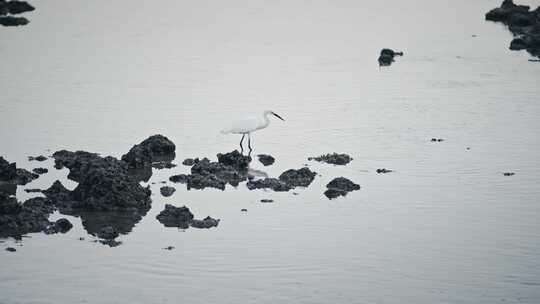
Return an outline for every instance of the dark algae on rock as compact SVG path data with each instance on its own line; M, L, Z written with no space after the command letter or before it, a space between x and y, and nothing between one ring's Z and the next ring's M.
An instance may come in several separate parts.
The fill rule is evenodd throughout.
M486 13L485 18L487 20L495 22L500 22L506 25L514 37L510 44L510 50L521 50L525 49L532 55L540 58L540 6L531 12L530 7L526 5L517 5L511 0L504 0L500 7L493 9Z
M334 179L326 185L327 189L324 193L329 199L332 199L341 196L346 196L349 192L361 189L360 188L360 185L356 184L350 180L343 177L339 177Z
M169 197L173 195L176 190L174 187L166 186L164 186L160 188L160 193L165 197Z

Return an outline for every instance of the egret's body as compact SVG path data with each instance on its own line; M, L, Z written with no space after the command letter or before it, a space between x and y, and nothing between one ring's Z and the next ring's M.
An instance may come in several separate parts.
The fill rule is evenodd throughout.
M226 134L242 134L242 138L240 144L241 150L243 150L242 143L244 138L247 133L248 137L248 145L250 152L252 149L250 143L250 134L258 130L268 127L270 123L269 116L273 115L284 121L280 116L272 111L263 111L262 115L258 116L246 117L234 122L227 128L221 131Z

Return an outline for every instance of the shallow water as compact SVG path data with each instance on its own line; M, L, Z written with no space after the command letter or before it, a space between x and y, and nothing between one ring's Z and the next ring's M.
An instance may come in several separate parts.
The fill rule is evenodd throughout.
M164 134L177 144L177 164L186 157L209 156L237 148L239 138L218 133L234 117L271 109L286 118L253 135L254 152L274 155L278 161L270 168L253 161L252 167L273 176L306 163L320 174L309 188L298 190L298 194L250 191L242 183L237 189L188 191L180 184L172 198L161 197L158 184L152 186L153 208L114 249L92 241L78 218L68 217L76 226L66 235L33 234L19 243L9 240L0 244L0 303L169 303L181 301L196 303L532 303L540 303L540 180L539 63L528 62L529 54L507 50L512 34L499 24L484 21L484 13L499 5L499 1L380 1L372 4L356 1L174 1L53 1L35 2L36 11L28 14L31 23L23 28L0 28L0 58L4 58L0 72L0 154L27 169L52 163L27 162L27 155L50 154L58 149L86 150L120 157L134 144L155 133ZM197 217L210 216L221 219L219 227L208 230L164 228L155 218L165 203L188 206ZM362 185L362 189L332 202L322 195L327 181L342 175ZM335 151L352 154L354 161L345 168L308 162L307 157ZM71 188L76 184L65 181L67 170L52 171L17 191L19 201L31 197L24 188L46 188L58 177ZM390 68L379 68L376 59L383 46L405 51ZM150 184L190 169L182 165L171 170L155 171ZM391 174L376 174L376 168L395 169ZM273 198L273 204L258 203L261 198ZM433 137L446 139L438 144L428 141ZM2 250L15 245L16 254ZM503 177L505 171L516 172L515 176ZM171 251L161 250L168 245L177 247Z

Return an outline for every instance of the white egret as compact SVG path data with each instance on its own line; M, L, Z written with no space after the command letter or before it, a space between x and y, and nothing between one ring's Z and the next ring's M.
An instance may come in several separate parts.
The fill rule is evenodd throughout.
M265 111L259 116L246 117L237 121L233 123L227 128L221 131L221 133L226 134L242 134L242 137L240 143L241 150L243 151L242 143L246 134L248 135L248 145L250 153L252 150L250 143L250 134L255 131L266 128L270 123L269 116L273 115L280 119L284 121L282 117L272 111L269 110Z

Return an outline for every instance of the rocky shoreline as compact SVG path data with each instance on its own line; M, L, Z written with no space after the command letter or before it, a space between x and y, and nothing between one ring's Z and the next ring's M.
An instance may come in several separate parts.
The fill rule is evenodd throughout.
M153 135L133 147L119 159L90 152L61 150L53 153L51 157L54 161L54 168L59 169L68 168L69 172L67 178L77 183L73 190L69 190L57 179L48 189L24 189L28 193L39 193L44 197L35 197L20 203L15 196L17 185L26 185L43 174L49 173L49 169L42 166L29 171L21 168L0 156L0 238L12 237L18 239L29 233L43 232L47 234L64 233L70 230L73 225L65 217L54 222L49 221L49 216L55 212L80 218L84 229L102 243L112 247L121 244L116 240L120 235L130 233L133 228L150 210L152 203L150 186L142 186L140 182L147 182L152 175L152 168L159 169L171 168L175 166L172 162L176 156L176 145L163 135ZM309 187L319 174L306 167L286 170L277 177L260 176L250 169L252 158L235 150L227 153L217 153L215 162L207 158L186 159L183 164L191 167L190 174L172 175L169 180L174 183L186 184L186 190L213 188L224 191L228 187L237 187L243 182L248 190L262 189L283 192L300 187L305 188ZM167 227L190 228L208 228L217 227L220 221L209 216L202 219L196 219L188 207L176 207L168 203L155 219ZM352 190L358 190L360 186L350 181L335 179L324 194L331 199L345 195ZM312 159L319 161L340 165L345 165L353 159L349 155L333 153ZM163 197L170 197L177 191L174 187L163 185L158 189ZM275 160L273 156L260 154L258 159L264 166L271 165ZM46 161L47 157L41 155L36 157L29 157L29 161ZM267 199L263 202L273 202Z

